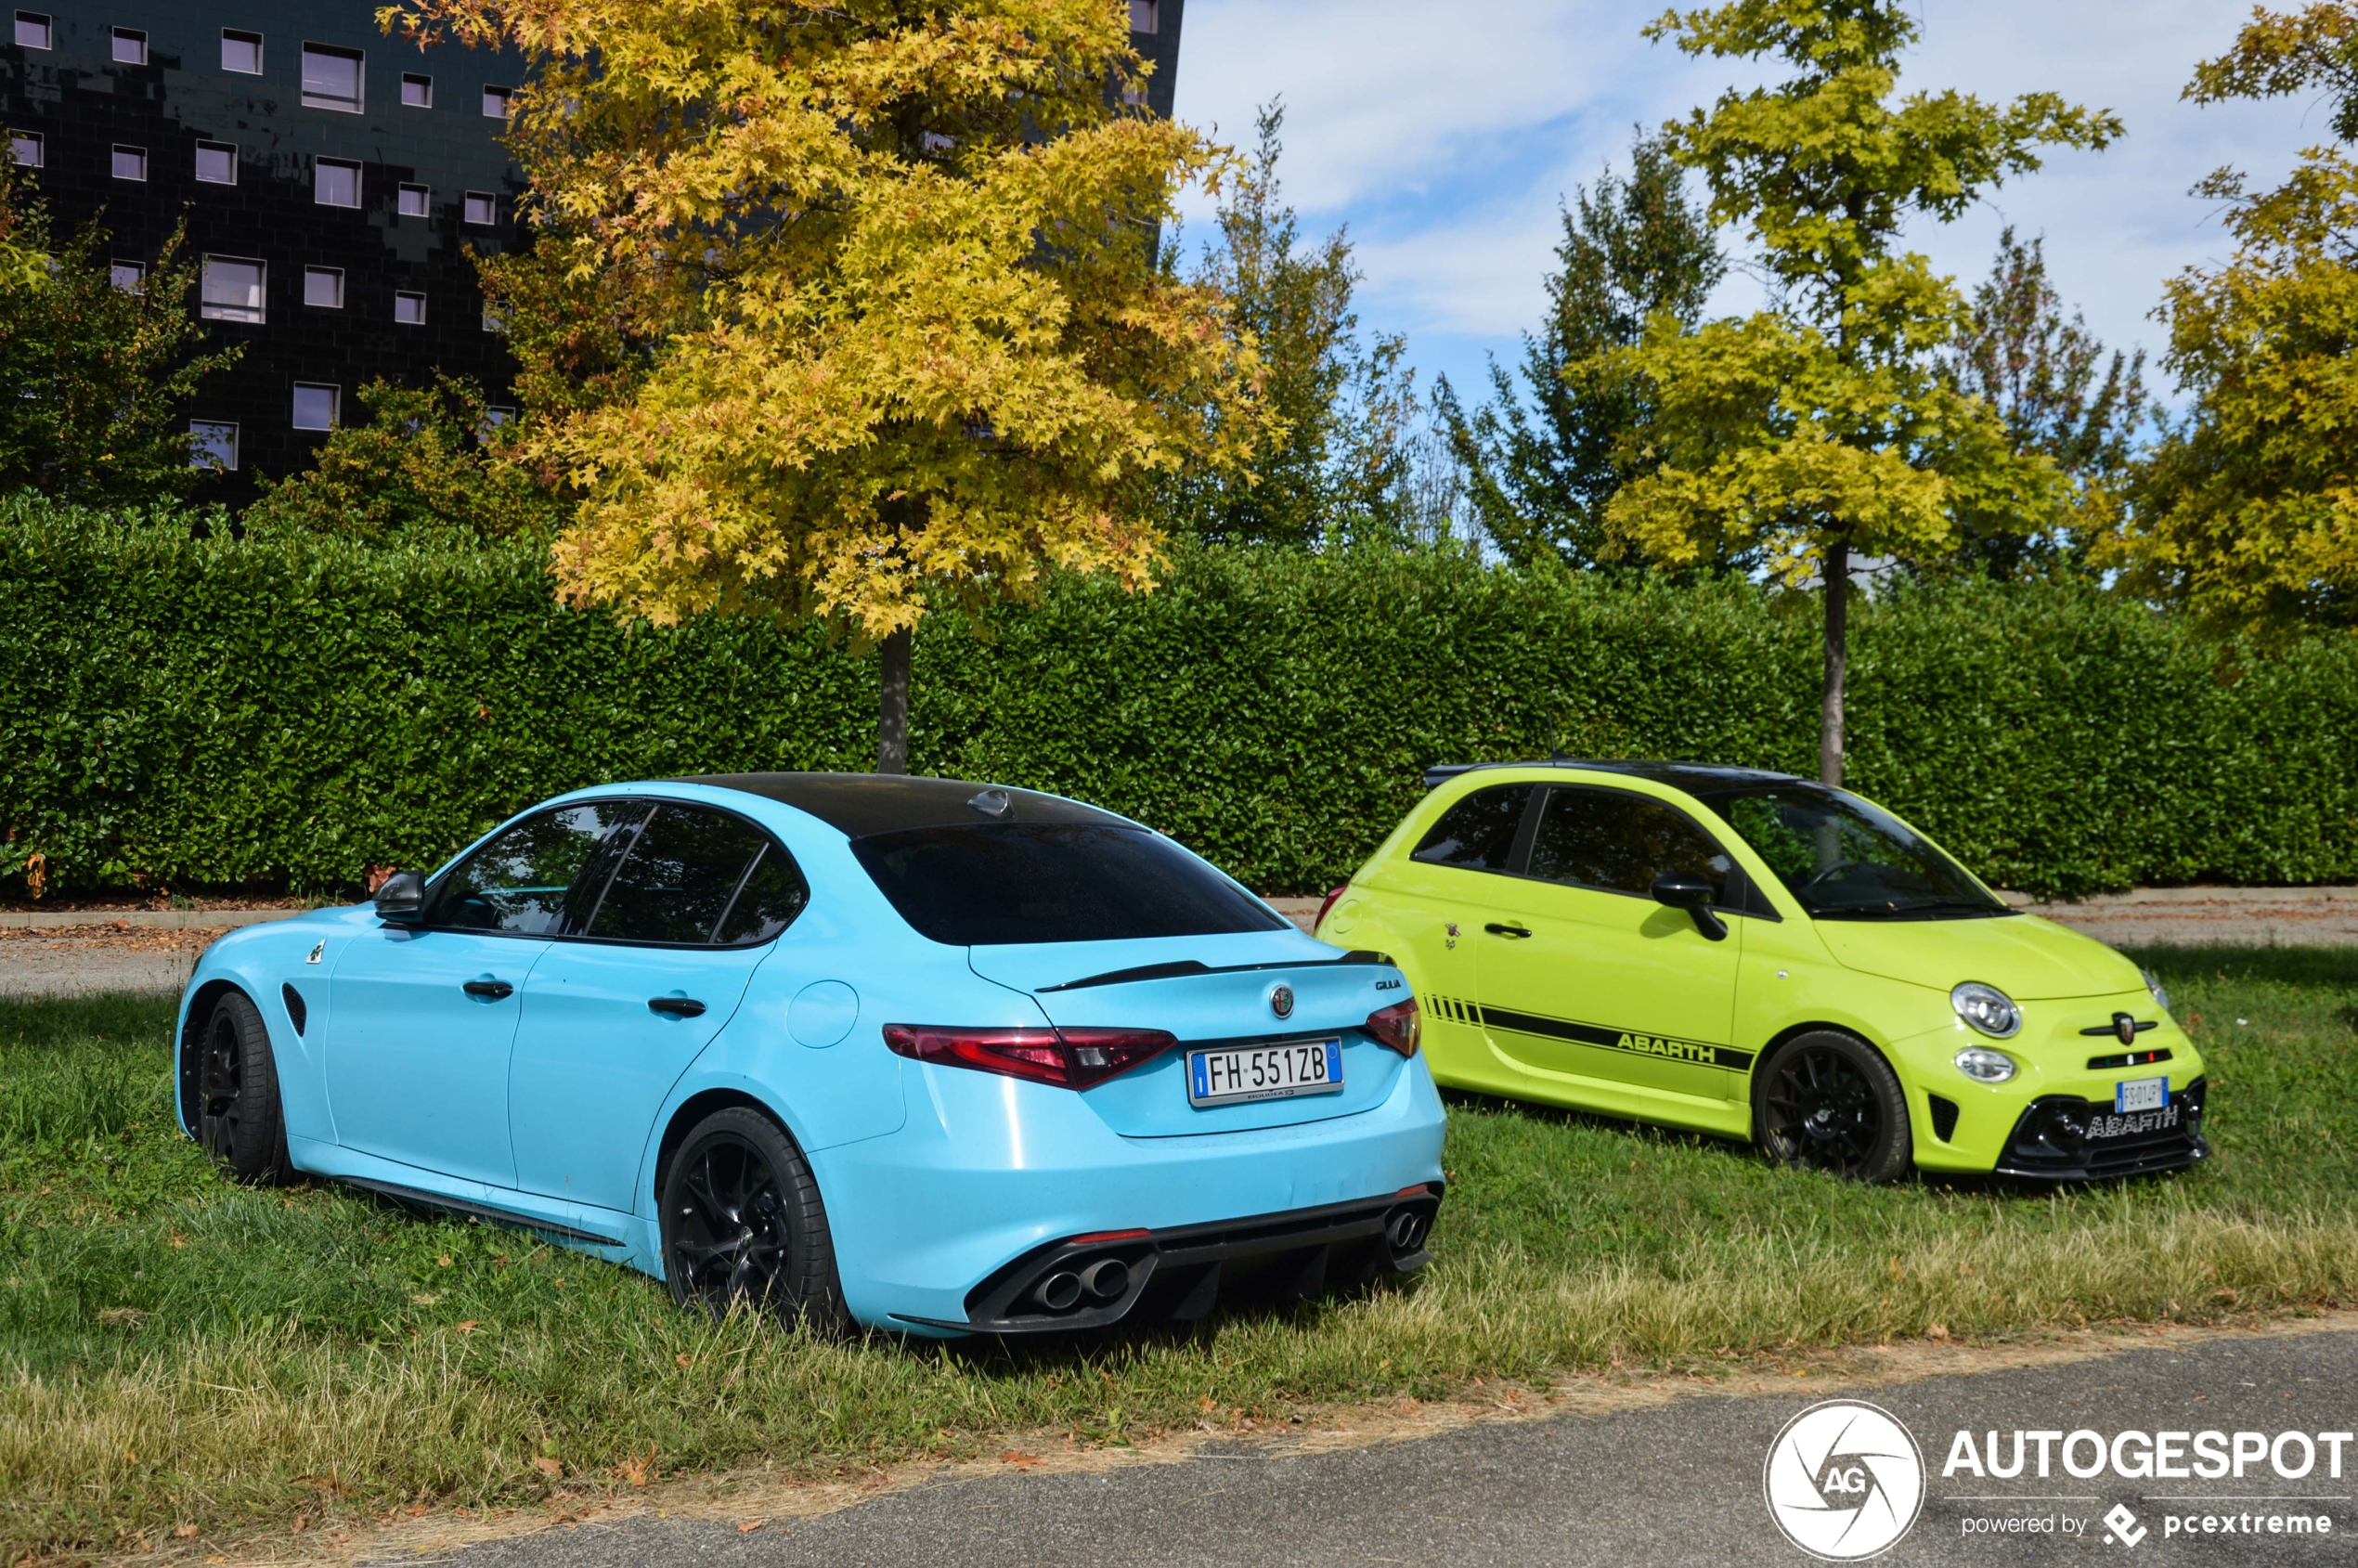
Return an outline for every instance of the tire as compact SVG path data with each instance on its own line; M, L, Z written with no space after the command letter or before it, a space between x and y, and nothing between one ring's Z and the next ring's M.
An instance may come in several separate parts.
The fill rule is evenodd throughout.
M244 993L231 989L216 1002L197 1042L199 1088L195 1131L198 1142L231 1179L249 1185L282 1185L292 1179L279 1082L266 1028L257 1009Z
M773 1314L784 1323L835 1336L849 1328L823 1203L807 1162L792 1138L769 1116L738 1105L721 1109L702 1120L682 1141L665 1173L660 1212L665 1273L676 1301L682 1306L700 1306L718 1319L741 1302Z
M1912 1137L1904 1091L1882 1056L1857 1037L1832 1030L1816 1030L1797 1036L1780 1047L1754 1075L1753 1103L1756 1141L1768 1159L1793 1168L1814 1170L1869 1184L1891 1183L1912 1167Z

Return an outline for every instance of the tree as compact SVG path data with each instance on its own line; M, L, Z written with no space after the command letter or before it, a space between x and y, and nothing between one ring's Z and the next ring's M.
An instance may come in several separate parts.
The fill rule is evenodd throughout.
M1921 559L1952 552L1962 527L2041 526L2065 503L2065 486L2051 459L2015 451L1992 408L1943 377L1935 357L1964 327L1963 301L1923 255L1897 249L1911 219L1951 220L1985 189L2039 166L2041 145L2101 148L2120 132L2117 118L2034 93L2000 107L1951 90L1897 97L1898 60L1919 30L1895 0L1736 0L1713 10L1666 14L1645 31L1693 56L1783 58L1795 74L1774 87L1725 92L1714 106L1664 127L1673 157L1707 175L1714 221L1748 224L1777 304L1751 317L1688 327L1667 311L1654 316L1639 345L1601 355L1597 370L1641 382L1655 409L1645 436L1661 466L1622 486L1607 505L1608 549L1676 566L1753 550L1788 585L1822 584L1824 625L1820 770L1825 783L1841 782L1850 564L1854 552Z
M1471 514L1504 556L1520 565L1552 556L1580 568L1596 565L1603 551L1605 505L1627 479L1651 468L1644 432L1651 414L1642 383L1603 371L1598 357L1610 349L1634 346L1658 312L1691 326L1727 268L1704 212L1687 198L1684 174L1661 137L1635 136L1627 179L1606 168L1592 189L1580 186L1561 214L1563 235L1555 251L1561 269L1546 277L1548 317L1538 334L1525 333L1520 388L1509 371L1492 360L1490 401L1469 416L1445 380L1434 398L1465 480Z
M511 460L520 435L515 425L492 423L481 389L466 379L439 377L430 388L405 388L379 380L358 393L370 416L363 422L339 426L320 447L309 471L278 481L257 474L261 494L240 516L248 532L297 531L380 543L425 536L468 540L516 538L553 538L568 514L564 502Z
M1258 363L1214 290L1160 275L1149 252L1181 186L1229 172L1224 149L1121 100L1146 71L1113 0L975 0L953 10L918 0L409 0L386 13L413 37L512 44L533 63L510 129L541 238L526 263L493 270L492 289L536 392L564 385L524 440L523 456L559 471L584 497L552 556L564 593L661 624L715 608L823 617L884 648L879 768L905 766L908 633L925 613L1034 592L1050 569L1106 572L1132 589L1151 587L1162 538L1143 512L1158 480L1198 468L1239 469L1259 441Z
M2005 525L1967 535L1963 542L1964 564L2002 580L2081 565L2091 543L2115 523L2136 454L2135 438L2154 411L2144 387L2144 353L2106 355L2078 310L2066 319L2060 296L2049 281L2041 237L2022 243L2010 225L2002 231L1992 274L1976 289L1966 325L1946 358L1953 382L1995 408L2015 450L2047 455L2072 486L2072 502L2051 528L2027 530Z
M2284 628L2305 623L2358 624L2358 484L2351 459L2358 444L2358 170L2346 146L2358 139L2358 6L2344 2L2279 15L2258 8L2227 54L2200 65L2183 96L2203 104L2322 88L2333 98L2332 130L2343 145L2307 148L2288 180L2272 191L2248 192L2239 173L2222 167L2195 187L2196 194L2223 204L2236 253L2219 269L2189 268L2169 283L2159 312L2170 330L2165 359L2191 403L2154 449L2131 512L2100 558L2122 568L2124 585L2219 621Z
M0 164L0 380L9 391L0 401L0 487L32 486L60 499L99 506L143 503L184 494L207 473L192 464L184 409L204 377L237 361L240 348L197 352L208 334L190 308L196 274L176 229L135 287L119 286L109 254L109 234L92 221L56 248L47 205L15 169Z
M1278 174L1284 107L1275 100L1259 109L1254 152L1215 213L1219 242L1206 247L1189 278L1229 300L1234 330L1250 336L1263 367L1263 439L1249 476L1211 471L1182 474L1166 487L1161 504L1173 528L1215 541L1315 546L1332 539L1395 538L1404 532L1407 432L1419 412L1413 373L1405 362L1405 339L1387 334L1362 347L1353 293L1362 278L1344 227L1317 243L1303 244L1296 212L1285 201Z

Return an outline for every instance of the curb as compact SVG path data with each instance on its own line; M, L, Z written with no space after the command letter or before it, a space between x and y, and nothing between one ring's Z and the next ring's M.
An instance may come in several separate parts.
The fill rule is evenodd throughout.
M0 912L0 929L53 929L117 925L144 928L191 929L227 928L278 921L310 912L305 909L265 909L261 910L219 910L32 911Z

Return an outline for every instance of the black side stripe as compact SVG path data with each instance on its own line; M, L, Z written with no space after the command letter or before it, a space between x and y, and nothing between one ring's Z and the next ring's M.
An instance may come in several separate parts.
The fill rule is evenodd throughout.
M1466 1003L1453 998L1434 998L1445 1013L1460 1021L1517 1032L1563 1040L1602 1048L1740 1071L1749 1071L1757 1054L1732 1047L1615 1029Z

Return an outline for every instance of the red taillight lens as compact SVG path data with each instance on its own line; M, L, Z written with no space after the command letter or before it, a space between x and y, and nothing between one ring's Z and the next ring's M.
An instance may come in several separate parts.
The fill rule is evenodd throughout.
M1385 1007L1369 1015L1364 1027L1380 1043L1406 1057L1413 1056L1419 1047L1419 1012L1416 1000L1410 999Z
M1349 889L1349 883L1333 888L1326 896L1312 927L1313 933L1323 924L1335 904Z
M889 1050L913 1059L974 1069L1061 1087L1085 1089L1139 1065L1177 1044L1175 1036L1161 1030L1105 1029L977 1028L891 1024L884 1026L883 1034Z

